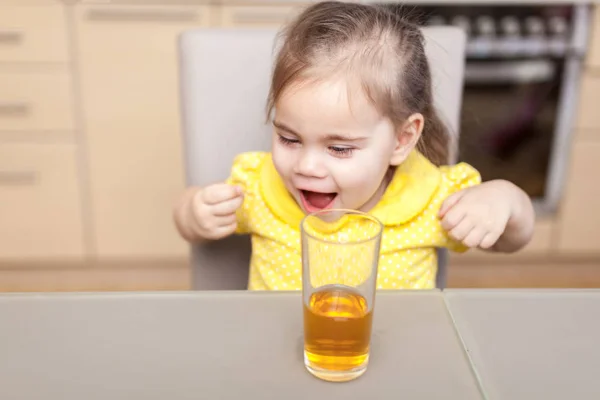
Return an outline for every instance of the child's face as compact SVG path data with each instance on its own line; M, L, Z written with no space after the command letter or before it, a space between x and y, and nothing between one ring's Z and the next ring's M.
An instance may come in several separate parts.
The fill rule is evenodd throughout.
M380 199L387 185L387 172L400 144L390 119L382 117L362 93L352 93L349 100L345 84L334 81L290 87L283 93L275 108L272 150L274 165L289 191L306 213L326 208L343 208L369 211Z

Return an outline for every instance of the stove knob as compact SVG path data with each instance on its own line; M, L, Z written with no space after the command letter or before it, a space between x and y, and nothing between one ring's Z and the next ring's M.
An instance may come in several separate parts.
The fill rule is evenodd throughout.
M541 18L533 16L531 16L526 18L525 23L525 29L528 34L532 36L542 36L544 33L544 24Z
M469 35L471 31L471 24L468 17L461 15L457 15L459 16L455 16L452 20L452 25L456 26L462 29Z
M493 19L489 16L482 16L477 19L476 25L477 23L477 29L480 35L485 36L491 36L495 35L496 28L495 27L495 23Z
M565 18L559 16L555 16L550 18L548 22L549 28L550 33L554 36L566 36L567 32L567 23L565 19Z
M501 19L501 24L502 30L505 35L513 37L514 36L518 36L520 33L520 25L519 21L516 17L512 16L507 16Z

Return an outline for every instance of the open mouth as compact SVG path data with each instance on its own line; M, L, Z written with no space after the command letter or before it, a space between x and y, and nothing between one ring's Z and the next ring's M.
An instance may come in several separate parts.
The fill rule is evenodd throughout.
M325 193L302 190L300 190L300 195L303 207L309 213L318 211L329 208L331 207L337 197L337 193Z

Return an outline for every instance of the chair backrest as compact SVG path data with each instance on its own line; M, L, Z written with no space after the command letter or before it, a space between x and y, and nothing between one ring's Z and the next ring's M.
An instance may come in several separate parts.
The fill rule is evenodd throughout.
M184 154L187 185L203 186L225 180L229 175L233 158L239 153L252 150L270 150L271 131L266 122L265 108L275 50L276 29L194 29L182 33L179 40L180 90L181 94ZM436 107L452 132L457 133L462 96L466 36L458 27L427 27L422 30L426 38L426 51L432 70L434 101ZM250 247L248 237L235 236L216 242L192 246L193 288L198 289L245 289L247 285L249 265ZM445 269L443 265L440 277L445 278Z

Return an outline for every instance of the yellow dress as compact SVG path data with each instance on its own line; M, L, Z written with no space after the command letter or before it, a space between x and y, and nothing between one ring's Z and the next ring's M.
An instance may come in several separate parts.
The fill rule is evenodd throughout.
M379 202L369 213L379 219L384 225L380 251L377 280L377 289L423 289L435 287L435 278L437 270L437 257L435 247L445 247L462 253L466 248L449 237L441 226L437 215L443 201L450 195L462 189L481 182L480 174L470 165L463 163L452 166L437 167L415 150L401 166L397 168L390 183ZM252 290L300 290L302 286L302 272L300 238L300 224L304 214L284 185L273 165L270 152L248 152L235 157L229 183L243 186L245 195L243 204L237 213L238 226L237 234L251 234L252 250L248 288Z

